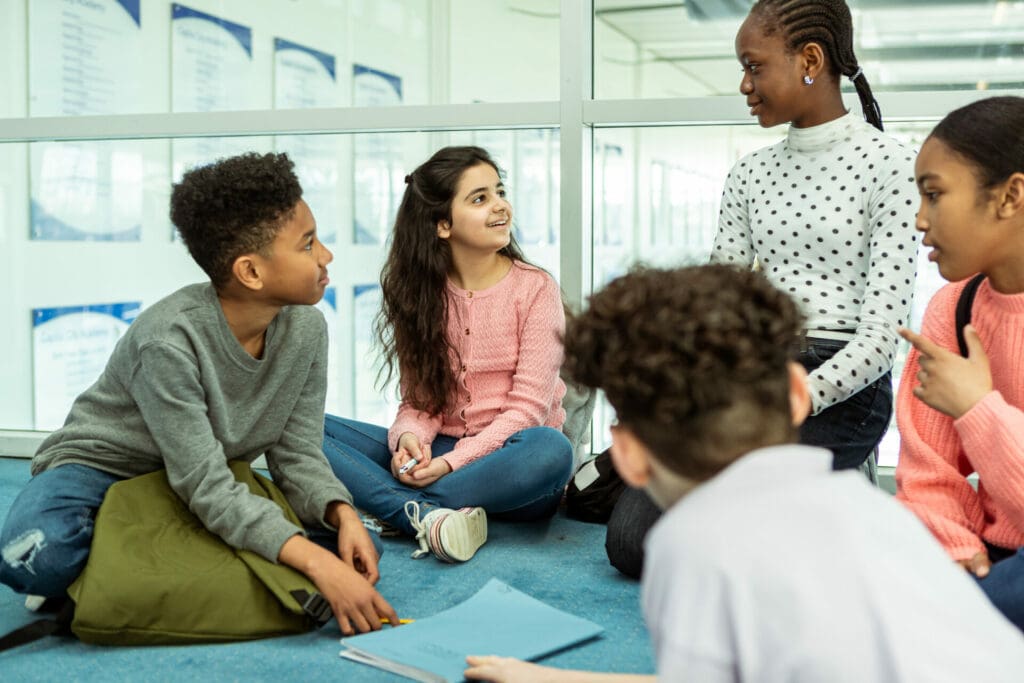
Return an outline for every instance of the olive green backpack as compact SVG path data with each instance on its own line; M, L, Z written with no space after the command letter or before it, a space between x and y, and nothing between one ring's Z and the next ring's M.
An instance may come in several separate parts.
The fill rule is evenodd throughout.
M205 528L170 487L164 470L115 483L110 487L97 513L89 559L83 572L67 590L74 603L54 620L40 620L0 638L0 650L19 645L49 634L70 631L82 641L99 644L142 645L238 641L297 633L321 626L333 616L329 606L306 576L284 565L275 564L249 551L234 549ZM275 501L289 520L302 526L281 491L268 479L252 471L246 462L236 461L229 464L236 480L247 485L253 494Z

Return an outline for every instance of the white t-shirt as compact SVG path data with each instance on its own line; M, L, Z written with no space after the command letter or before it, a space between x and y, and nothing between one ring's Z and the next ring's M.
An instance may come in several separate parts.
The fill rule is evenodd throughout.
M908 323L916 270L917 233L914 226L918 197L914 176L914 153L852 112L830 122L807 128L789 127L786 139L742 157L730 171L723 192L718 229L711 256L712 262L751 266L756 256L766 276L776 287L792 296L805 313L810 337L816 330L843 331L847 346L809 376L814 413L857 393L892 368L898 346L897 327Z
M951 561L923 525L896 501L869 485L859 472L831 472L831 455L824 449L787 445L753 451L692 492L666 512L647 537L642 603L655 651L659 679L670 681L700 681L852 683L1024 680L1024 636L998 613L967 573Z

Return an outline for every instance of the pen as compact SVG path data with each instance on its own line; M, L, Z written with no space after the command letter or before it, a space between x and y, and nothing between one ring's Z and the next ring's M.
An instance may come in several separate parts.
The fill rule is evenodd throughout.
M415 466L418 464L418 460L416 458L412 458L400 467L399 474L405 474Z
M415 622L413 619L399 619L399 624L407 624ZM390 620L387 618L381 618L380 621L381 624L391 624Z

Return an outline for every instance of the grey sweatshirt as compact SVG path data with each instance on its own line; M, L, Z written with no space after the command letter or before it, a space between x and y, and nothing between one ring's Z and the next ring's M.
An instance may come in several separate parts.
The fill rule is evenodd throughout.
M134 321L117 345L100 379L77 398L64 425L42 443L32 462L33 474L67 463L80 463L126 478L166 468L170 485L207 528L233 547L251 550L275 563L284 541L301 530L287 520L273 502L253 495L234 479L226 463L237 458L250 462L264 453L273 477L304 524L329 526L323 516L330 501L352 502L350 494L334 475L322 451L327 358L326 323L318 310L309 306L284 307L267 328L263 359L250 357L230 330L213 287L208 283L187 286L149 307Z

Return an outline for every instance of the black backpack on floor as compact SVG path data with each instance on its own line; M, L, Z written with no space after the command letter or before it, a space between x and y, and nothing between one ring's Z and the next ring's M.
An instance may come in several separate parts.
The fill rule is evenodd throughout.
M570 517L581 521L595 523L607 523L614 507L626 485L612 465L610 448L582 464L568 484L566 495L566 514Z

